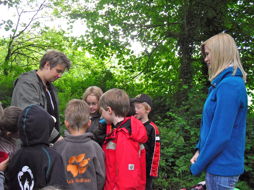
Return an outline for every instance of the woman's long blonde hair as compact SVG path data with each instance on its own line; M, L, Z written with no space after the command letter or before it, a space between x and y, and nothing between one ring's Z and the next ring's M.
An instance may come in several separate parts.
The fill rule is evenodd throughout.
M225 69L230 66L233 66L234 70L233 74L235 74L238 67L241 71L243 76L243 78L246 82L246 77L247 75L243 68L242 64L240 60L239 52L237 48L236 44L234 40L229 34L224 33L220 33L214 36L213 36L204 42L201 46L201 50L204 56L204 50L205 46L210 50L211 62L208 72L209 76L209 80L211 81L220 73Z

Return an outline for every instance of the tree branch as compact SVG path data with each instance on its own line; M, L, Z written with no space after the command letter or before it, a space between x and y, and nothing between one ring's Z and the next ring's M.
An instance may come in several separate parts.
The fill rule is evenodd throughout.
M23 30L21 30L18 34L13 37L16 38L22 34L31 24L34 20L37 15L44 7L45 1L47 0L44 0L36 11L34 11L35 13L30 20ZM24 13L23 10L22 13Z
M149 64L152 56L153 54L162 43L162 41L158 43L157 43L155 47L154 47L150 53L149 53L146 48L145 52L148 56L148 59L145 64L146 65L142 71L141 71L135 76L132 78L135 79L136 78L144 72L149 68Z

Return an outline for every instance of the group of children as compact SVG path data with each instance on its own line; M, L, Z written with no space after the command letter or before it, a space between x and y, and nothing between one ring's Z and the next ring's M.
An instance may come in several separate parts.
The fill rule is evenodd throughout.
M156 125L149 120L149 114L152 108L152 100L148 95L142 94L134 98L130 99L125 91L117 88L111 89L104 93L99 87L93 86L86 89L82 100L76 99L71 100L67 105L65 111L65 124L67 131L64 138L56 142L54 145L50 146L49 141L49 137L54 127L55 119L38 105L31 105L22 110L13 106L8 107L1 111L0 118L0 151L6 152L10 157L0 163L0 186L4 183L3 171L5 171L6 182L5 182L7 189L52 189L52 186L64 189L125 190L123 189L148 190L153 189L152 184L153 178L158 176L158 171L160 156L160 142L159 131ZM130 113L131 105L134 105L134 111Z

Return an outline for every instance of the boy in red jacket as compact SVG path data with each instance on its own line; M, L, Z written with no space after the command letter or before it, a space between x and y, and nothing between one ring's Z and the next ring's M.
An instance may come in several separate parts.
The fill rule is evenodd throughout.
M126 92L120 89L113 89L109 90L102 95L99 102L101 109L103 118L107 121L106 137L103 145L103 149L105 153L106 176L106 180L104 190L128 190L126 189L145 190L146 181L145 149L142 143L145 143L147 140L147 136L146 129L140 121L133 117L126 117L130 107L130 103L129 98Z
M152 108L152 101L150 97L148 95L144 94L140 94L133 100L135 108L135 117L141 121L144 125L146 128L148 137L148 141L143 145L145 145L146 153L146 190L152 190L152 181L154 177L158 177L158 171L160 156L160 143L159 130L157 126L152 122L149 119L149 114Z

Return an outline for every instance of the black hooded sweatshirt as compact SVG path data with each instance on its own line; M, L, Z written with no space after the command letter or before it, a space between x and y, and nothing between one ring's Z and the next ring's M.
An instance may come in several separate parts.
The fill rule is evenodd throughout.
M19 132L22 143L22 148L14 155L9 164L7 172L7 184L9 190L37 189L50 185L56 186L64 188L66 185L64 165L61 157L56 151L49 147L49 137L54 126L54 121L52 118L44 109L37 105L30 105L24 109L19 119L18 124Z

